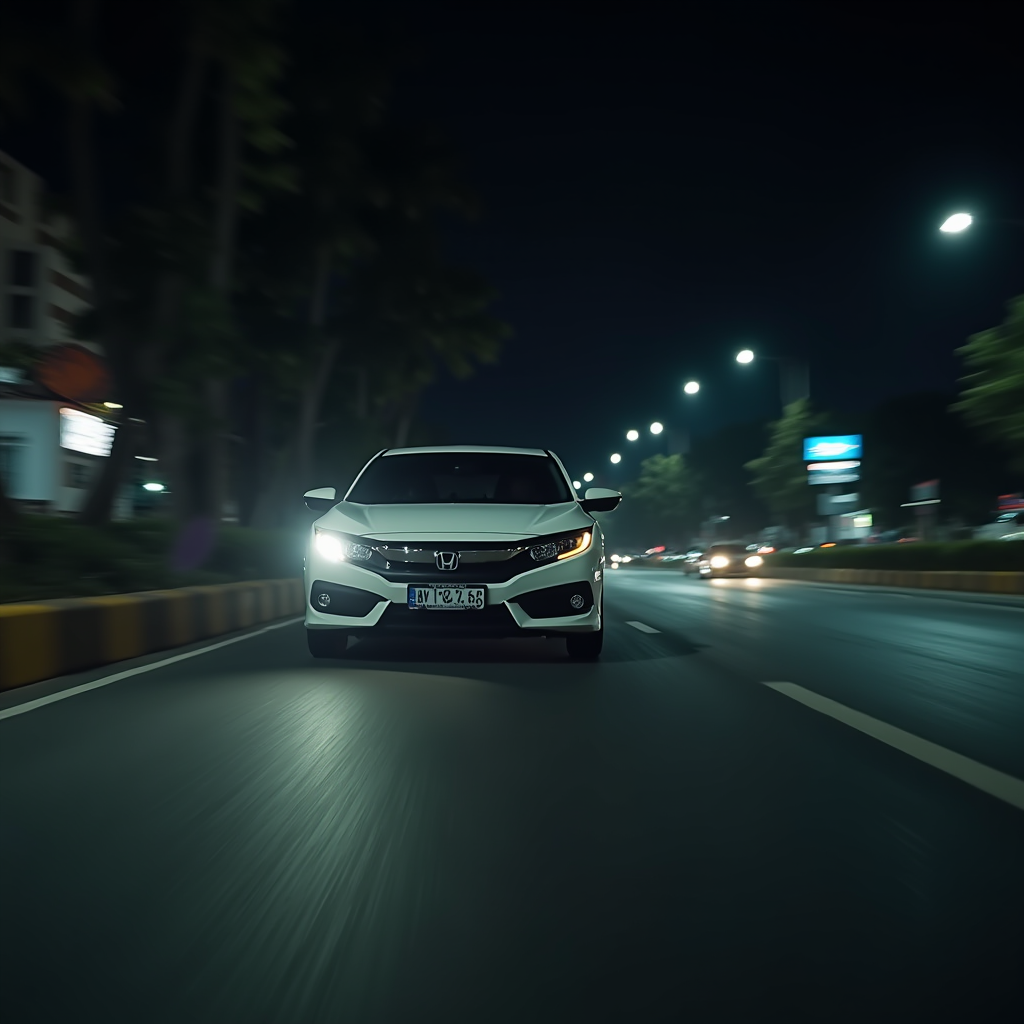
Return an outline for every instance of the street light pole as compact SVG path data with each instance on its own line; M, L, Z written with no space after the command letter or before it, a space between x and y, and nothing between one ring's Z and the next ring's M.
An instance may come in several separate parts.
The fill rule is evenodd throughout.
M777 363L779 367L779 397L783 412L788 405L799 400L810 398L809 365L806 360L796 357L758 356L756 358ZM752 363L756 357L751 349L745 349L737 354L736 361L742 364Z

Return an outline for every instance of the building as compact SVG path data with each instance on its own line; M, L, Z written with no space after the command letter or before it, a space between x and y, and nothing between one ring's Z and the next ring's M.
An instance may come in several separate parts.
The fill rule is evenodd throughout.
M0 468L8 496L31 509L70 514L82 507L89 486L107 452L114 429L101 408L87 407L44 386L15 365L34 349L42 353L72 343L102 357L101 347L74 338L75 320L91 307L90 281L75 270L66 250L74 230L70 219L51 211L43 179L5 153L0 152Z

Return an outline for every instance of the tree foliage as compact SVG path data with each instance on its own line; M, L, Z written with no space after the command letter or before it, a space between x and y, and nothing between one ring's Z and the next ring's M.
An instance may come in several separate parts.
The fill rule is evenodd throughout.
M624 488L625 502L613 515L618 518L611 526L617 534L628 534L641 538L650 538L650 543L685 544L696 531L700 516L700 488L698 478L682 454L652 456L642 462L640 475L636 482Z
M785 407L781 419L771 424L769 443L762 456L747 463L746 467L753 477L751 482L755 491L780 521L780 525L801 526L814 514L814 489L808 485L806 465L803 459L803 438L813 436L821 421L821 417L813 413L808 400L802 399Z
M967 344L958 350L969 372L962 380L963 390L954 408L962 414L989 439L1005 447L1009 452L1013 469L1024 474L1024 294L1009 301L1007 315L1002 324L971 336Z

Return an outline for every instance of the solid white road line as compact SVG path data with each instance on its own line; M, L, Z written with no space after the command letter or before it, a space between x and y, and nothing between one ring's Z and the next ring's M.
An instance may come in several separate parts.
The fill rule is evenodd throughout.
M295 618L271 624L252 632L158 661L135 667L12 707L0 710L0 720L16 716L63 699L178 662L192 658L260 635L268 631L291 625L303 619Z
M651 634L656 634L662 632L644 623L637 621L627 621L627 624L640 631Z
M835 719L1024 811L1024 781L987 766L846 706L798 685L786 682L766 682L765 685L811 708Z

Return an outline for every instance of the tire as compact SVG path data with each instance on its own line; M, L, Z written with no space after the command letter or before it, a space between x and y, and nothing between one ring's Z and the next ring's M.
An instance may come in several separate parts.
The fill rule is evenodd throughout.
M336 629L324 630L315 630L307 629L306 633L309 652L314 658L338 658L342 657L347 647L348 635L345 631Z
M573 660L588 661L597 660L602 652L604 631L603 594L602 596L601 609L601 626L599 630L591 633L573 634L566 637L566 647L569 658Z

